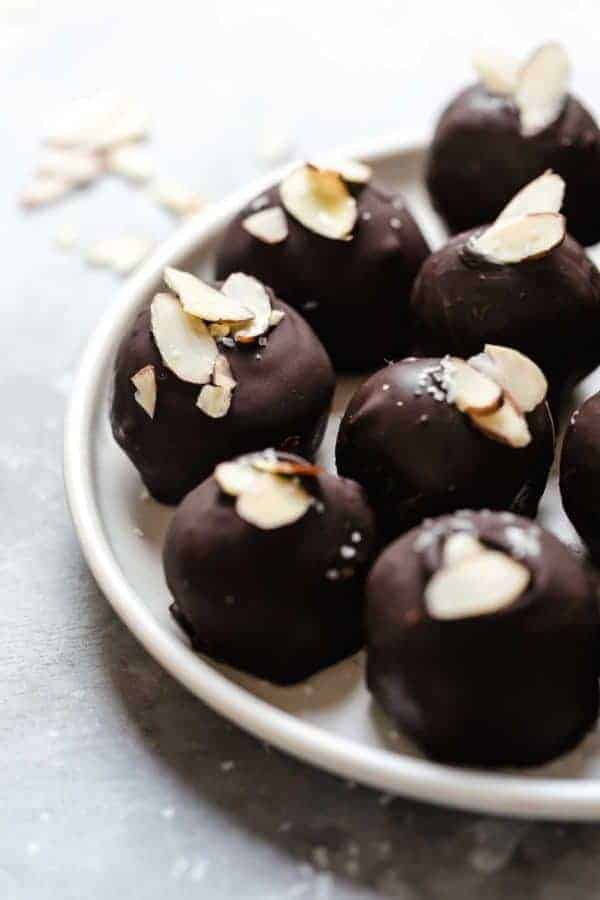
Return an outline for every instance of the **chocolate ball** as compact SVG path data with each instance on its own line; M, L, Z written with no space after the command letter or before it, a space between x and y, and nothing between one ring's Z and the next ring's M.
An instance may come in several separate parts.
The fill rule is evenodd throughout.
M575 745L595 722L598 712L598 615L592 581L583 564L558 539L527 520L506 513L462 512L427 522L396 541L379 557L368 578L367 675L369 689L396 724L415 740L425 752L440 761L480 766L531 765L541 764ZM461 534L449 543L449 535Z
M415 277L429 250L419 228L402 198L372 184L352 187L358 206L358 216L349 241L325 238L306 227L286 212L288 236L279 243L269 244L249 234L242 225L243 221L259 208L282 206L279 187L274 187L248 205L228 226L217 253L217 274L220 279L233 271L240 270L256 276L302 313L321 338L337 369L359 370L383 364L384 360L405 353L408 347L408 311L410 291Z
M354 482L317 470L311 474L298 476L311 504L298 520L275 528L258 527L239 514L238 498L227 494L214 476L191 492L176 511L168 532L164 550L164 563L167 582L175 601L171 611L188 634L196 650L252 674L280 684L293 684L357 651L364 644L364 581L374 544L374 519L360 487ZM286 454L278 454L279 461L290 461L306 469L302 460Z
M600 359L598 344L600 333L600 274L583 249L573 238L567 236L561 244L540 258L509 264L494 264L469 253L469 244L480 232L476 229L454 237L426 260L415 283L411 303L414 325L414 351L424 355L454 354L465 357L477 352L486 341L514 347L533 359L543 370L554 386L560 386L570 374L591 370Z
M236 382L229 411L221 418L212 418L195 406L201 386L182 380L164 364L153 335L149 306L143 309L121 342L115 363L111 421L114 437L136 467L152 496L161 502L173 504L210 475L217 463L234 455L270 446L284 448L312 458L322 440L335 383L335 376L327 354L317 337L301 316L270 293L272 308L286 314L262 339L241 345L228 338L218 341L219 351L226 357ZM157 397L154 417L150 418L137 402L131 377L146 365L153 365L156 373Z
M600 193L600 134L592 116L578 100L569 95L558 118L537 134L522 135L519 111L512 96L492 93L479 83L461 92L444 111L437 126L428 157L426 179L433 204L452 232L459 232L493 220L516 192L547 169L552 169L565 179L567 186L564 210L571 234L585 246L600 240L600 219L597 214L595 198Z
M572 416L564 436L560 468L560 489L564 508L570 520L596 561L600 560L600 393L596 393L586 401Z
M342 420L336 447L336 460L339 474L356 479L364 488L377 516L378 527L384 539L390 540L412 527L424 518L467 507L509 509L527 516L535 516L553 459L554 428L547 404L543 402L525 417L532 437L529 445L517 448L500 442L483 433L449 398L446 376L447 360L438 358L409 358L380 370L367 380L354 395Z

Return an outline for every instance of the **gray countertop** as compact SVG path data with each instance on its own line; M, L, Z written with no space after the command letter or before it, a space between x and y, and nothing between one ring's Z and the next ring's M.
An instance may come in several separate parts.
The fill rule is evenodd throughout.
M150 146L163 174L175 176L211 200L257 174L255 147L264 128L285 129L299 149L317 150L370 133L426 130L442 101L468 77L468 55L476 45L513 42L518 53L552 34L566 40L576 60L575 85L600 110L595 33L599 16L595 3L572 2L548 25L547 4L506 1L495 9L464 1L445 9L430 0L419 4L374 0L365 6L326 0L162 4L159 12L135 3L78 4L10 0L0 4L1 177L0 219L3 242L0 347L2 426L0 433L0 604L2 679L0 691L0 900L118 900L336 898L562 898L597 896L600 885L600 828L593 826L519 823L479 817L379 796L305 766L261 744L213 714L159 668L118 621L85 568L65 505L61 475L61 428L67 394L81 349L103 310L114 301L119 279L110 273L87 268L78 249L62 254L53 243L62 224L76 226L80 244L126 232L162 239L175 224L152 204L145 192L109 178L54 207L26 215L16 207L16 194L35 163L43 111L71 97L108 87L142 98L155 116Z

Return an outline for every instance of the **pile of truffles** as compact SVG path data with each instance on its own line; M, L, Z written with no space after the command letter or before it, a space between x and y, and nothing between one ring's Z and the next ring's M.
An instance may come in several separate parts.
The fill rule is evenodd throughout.
M326 160L298 164L236 215L220 237L214 282L178 268L164 269L164 287L148 299L116 352L111 418L114 435L156 500L177 505L165 541L163 558L173 616L194 649L215 661L282 685L294 684L366 647L368 688L388 716L429 755L449 763L490 766L539 764L573 747L597 720L600 635L596 577L590 564L533 522L555 458L554 409L571 382L600 363L600 274L581 245L600 238L600 219L593 205L600 174L599 132L589 114L567 93L568 61L561 47L549 43L521 66L488 56L477 59L479 79L444 112L430 149L426 179L435 205L453 231L467 228L432 254L403 198L377 183L370 166L358 161ZM600 393L573 415L563 445L559 480L566 512L596 561L600 556ZM337 475L315 462L328 419L335 385L335 371L368 370L343 414L336 445Z

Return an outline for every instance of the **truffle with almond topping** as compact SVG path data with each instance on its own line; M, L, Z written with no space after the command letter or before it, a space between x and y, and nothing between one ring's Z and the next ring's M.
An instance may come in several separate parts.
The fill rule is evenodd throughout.
M218 289L185 272L167 268L164 278L173 293L159 293L140 313L121 343L116 357L111 418L114 437L133 462L151 494L159 501L176 504L188 491L204 480L223 459L269 445L313 456L322 440L335 382L332 366L320 341L300 315L280 301L257 280L236 272Z
M415 283L411 301L414 329L414 351L423 355L436 355L447 352L462 356L473 354L486 341L518 348L537 362L550 380L553 390L558 392L568 377L592 369L599 361L598 345L600 334L600 274L581 246L565 232L566 222L560 211L565 185L558 175L549 171L542 174L515 195L492 225L458 235L426 260Z
M354 371L382 364L385 360L405 353L408 346L408 302L413 280L430 250L403 199L372 183L369 167L348 161L326 170L306 165L292 172L284 181L253 200L229 225L217 253L217 275L221 278L238 269L255 275L304 315L323 342L337 368Z
M434 204L452 232L463 231L493 220L515 192L547 168L553 168L567 183L565 210L570 233L585 246L600 240L600 220L595 199L600 191L600 133L595 121L585 107L568 92L569 62L562 48L554 43L539 48L520 68L509 60L482 54L475 60L480 81L459 94L441 115L430 150L427 168L427 182Z
M427 517L467 507L506 509L534 517L553 460L554 428L545 398L547 385L541 370L526 357L508 348L487 344L484 352L466 361L454 357L406 359L377 372L357 390L342 419L336 450L338 472L362 484L375 511L381 536L389 541Z
M588 548L597 563L600 559L600 393L596 393L585 401L581 407L573 413L563 441L560 469L560 488L564 509L573 525Z
M252 674L280 684L293 684L357 651L364 642L364 580L374 547L373 517L360 487L354 482L329 474L293 455L277 453L271 450L220 464L211 477L189 494L176 512L166 538L163 558L167 582L174 599L172 613L191 639L194 649Z
M529 521L507 513L461 512L424 523L389 546L374 565L367 583L367 680L370 691L396 724L433 757L444 762L482 766L538 765L573 747L593 725L598 715L598 615L592 578L582 563L555 537Z

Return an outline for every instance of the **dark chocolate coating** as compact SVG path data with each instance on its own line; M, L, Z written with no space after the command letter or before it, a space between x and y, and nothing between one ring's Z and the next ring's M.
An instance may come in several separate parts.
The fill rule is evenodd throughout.
M415 283L411 303L414 320L414 345L421 355L440 355L447 353L466 358L480 351L486 342L499 344L520 350L536 362L555 386L574 372L582 373L594 367L600 360L600 274L581 246L568 235L562 244L541 258L508 265L495 265L482 260L479 265L465 249L469 239L477 230L456 236L426 260Z
M336 450L337 467L340 474L356 479L365 489L376 514L379 530L383 538L390 541L425 518L463 508L483 508L509 509L522 515L534 517L553 461L554 428L547 404L541 404L526 417L533 440L527 447L517 449L487 437L472 424L468 416L446 400L436 400L427 389L436 384L427 373L439 365L440 359L405 359L376 373L361 386L348 406L340 427Z
M212 476L189 494L176 512L166 538L163 558L167 582L175 600L173 613L191 638L195 649L238 668L280 684L292 684L360 649L364 642L364 581L374 544L373 516L359 486L354 482L326 473L301 479L305 487L322 505L312 506L302 518L292 524L271 530L261 530L236 515L234 498L223 493ZM350 559L344 558L341 547L352 547L357 553Z
M428 754L444 762L487 766L539 764L571 748L594 725L598 712L598 613L591 579L583 564L556 538L525 519L507 520L507 513L463 512L427 523L396 541L378 558L367 583L368 687L385 710ZM436 620L429 615L423 596L428 581L440 566L444 535L470 527L482 543L517 558L528 567L533 578L526 592L511 605L494 613L455 620ZM515 553L515 533L525 531L531 535L540 552ZM429 529L432 543L423 550L423 534Z
M596 561L600 561L600 392L591 397L574 413L566 430L562 447L560 470L560 489L564 508L570 520Z
M229 347L220 342L220 350L227 358L237 383L227 415L219 419L210 418L195 406L201 386L184 382L164 365L151 331L149 306L143 309L122 341L116 358L111 420L114 437L137 468L146 486L156 500L175 504L190 490L210 475L218 463L233 456L271 446L313 456L322 440L335 383L335 377L329 358L314 332L296 312L272 296L272 307L286 312L283 320L268 332L266 347L257 342ZM154 365L157 382L157 401L154 419L150 418L135 400L131 376L148 363Z
M600 222L596 199L600 193L600 134L593 118L577 99L569 95L558 119L536 135L524 137L520 131L519 112L512 98L491 93L478 83L466 89L455 98L443 113L437 126L428 159L426 179L434 205L454 233L494 220L518 190L550 168L563 177L567 185L564 208L570 233L586 246L600 241Z
M256 276L304 315L320 337L338 369L359 370L383 364L384 360L406 353L408 345L408 311L410 291L415 277L429 249L414 219L402 200L373 185L355 190L359 212L351 241L333 240L317 235L286 213L289 234L283 242L271 246L248 234L240 223L254 211L251 203L230 223L217 252L217 275L220 279L237 270ZM279 189L275 187L265 193L265 206L280 205Z

